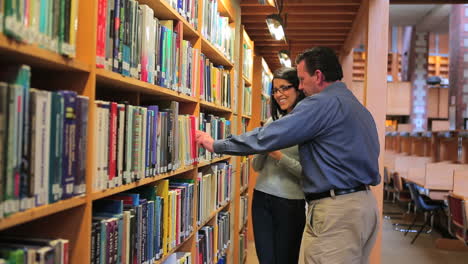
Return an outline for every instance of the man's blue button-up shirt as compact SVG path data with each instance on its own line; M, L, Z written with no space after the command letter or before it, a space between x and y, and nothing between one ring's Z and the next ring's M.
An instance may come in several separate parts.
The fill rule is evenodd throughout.
M313 193L318 193L338 188L340 189L353 188L363 184L376 185L380 183L379 166L378 168L379 145L377 131L374 120L371 114L342 82L334 82L319 93L305 98L297 105L291 113L265 126L238 136L234 135L227 139L214 141L214 152L235 155L247 155L278 150L295 145L299 145L300 159L304 176L303 189L306 194Z

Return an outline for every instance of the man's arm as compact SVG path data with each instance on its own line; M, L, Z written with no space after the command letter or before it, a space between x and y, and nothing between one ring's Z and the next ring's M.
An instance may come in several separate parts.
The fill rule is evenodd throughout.
M234 135L229 138L223 140L219 140L205 144L206 137L197 135L197 142L201 144L211 152L211 148L216 153L236 155L248 155L260 153L264 153L289 147L303 143L312 139L318 135L325 129L332 125L333 121L340 113L341 108L337 98L332 97L326 98L318 96L313 96L305 99L295 107L291 113L261 128L257 128L252 131L236 136Z

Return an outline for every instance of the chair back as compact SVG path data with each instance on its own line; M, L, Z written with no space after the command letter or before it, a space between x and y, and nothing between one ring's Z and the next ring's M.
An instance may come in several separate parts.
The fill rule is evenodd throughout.
M417 209L422 211L426 211L428 210L428 206L419 192L418 188L415 183L408 182L407 185L409 189L411 197L416 206Z
M449 217L450 221L455 225L461 228L462 228L464 223L463 218L464 218L463 213L463 200L459 198L455 197L451 194L448 197Z
M394 187L398 192L402 192L404 188L403 187L402 179L401 178L398 174L399 173L393 173L392 175L394 186Z

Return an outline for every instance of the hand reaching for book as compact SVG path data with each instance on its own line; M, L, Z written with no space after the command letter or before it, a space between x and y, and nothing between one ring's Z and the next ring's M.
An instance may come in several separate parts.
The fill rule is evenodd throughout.
M197 144L199 144L204 148L211 152L214 152L213 146L214 142L214 140L208 133L201 131L197 130L196 133L196 140Z

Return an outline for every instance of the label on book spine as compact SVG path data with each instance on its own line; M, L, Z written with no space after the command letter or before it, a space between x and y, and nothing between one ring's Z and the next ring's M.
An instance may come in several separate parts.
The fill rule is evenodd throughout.
M0 202L0 219L2 219L4 215L4 202Z

